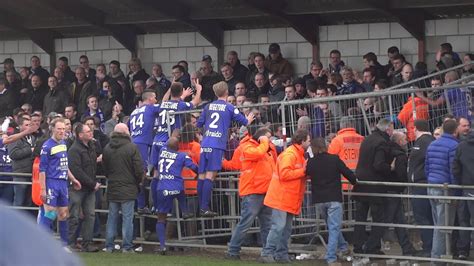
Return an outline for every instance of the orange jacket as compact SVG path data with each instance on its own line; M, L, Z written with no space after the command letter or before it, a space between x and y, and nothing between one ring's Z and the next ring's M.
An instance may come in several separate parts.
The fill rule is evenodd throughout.
M242 154L242 144L247 141L251 139L251 138L247 133L241 141L240 140L239 146L235 149L232 157L231 160L228 160L224 159L222 163L222 165L223 169L233 171L237 171L241 170L242 166L242 159L243 161Z
M34 204L38 206L42 206L43 204L41 197L41 185L39 181L39 169L40 157L36 157L34 160L33 164L32 173L32 200Z
M399 121L406 127L407 131L407 139L411 142L416 140L413 113L413 106L412 97L409 97L408 100L403 107L398 116ZM414 103L415 101L416 118L418 119L429 120L429 108L427 103L418 97L415 97Z
M269 207L296 215L300 213L306 186L305 164L304 151L301 145L295 144L289 147L278 156L277 165L278 176L274 176L271 181L264 202L265 205Z
M185 195L197 195L197 182L196 178L197 174L188 168L184 167L181 174L184 180ZM193 162L198 165L200 156L200 144L194 141L189 143L179 143L179 151L187 153L191 158Z
M361 144L364 139L364 137L357 133L354 128L345 128L338 131L336 136L331 142L328 148L328 153L336 155L342 160L349 169L355 170L359 159L359 153ZM342 183L342 190L348 190L352 189L352 185L348 183Z
M277 155L275 146L268 141L263 141L260 143L251 138L249 138L238 146L241 148L242 159L241 168L241 174L239 178L239 195L242 197L251 194L266 194L272 177L277 175L276 163Z

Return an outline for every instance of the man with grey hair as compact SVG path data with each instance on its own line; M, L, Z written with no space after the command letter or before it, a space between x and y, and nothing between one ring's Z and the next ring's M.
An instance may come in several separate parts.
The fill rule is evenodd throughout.
M393 160L390 151L389 141L394 130L393 123L387 119L381 119L377 124L375 130L361 143L360 150L360 154L365 154L358 161L356 169L356 175L359 181L388 181L391 174L391 165ZM384 231L383 227L374 226L366 239L365 225L356 225L354 233L354 249L355 253L377 254L382 254L380 240ZM379 197L372 197L356 196L356 214L355 218L357 222L367 222L367 218L369 209L374 223L381 223L385 221L384 216L385 198ZM388 189L383 186L373 186L357 184L354 188L354 192L363 193L385 193Z
M394 159L393 163L391 165L391 169L390 182L408 182L407 169L408 165L407 146L408 143L407 136L404 132L398 131L394 131L389 144L391 149L391 154ZM401 198L389 198L391 199L386 201L385 210L386 223L406 224L406 221L404 217L404 210ZM414 248L410 241L406 228L396 227L394 231L398 239L399 245L401 246L403 255L417 255L419 254ZM388 187L388 194L401 194L405 189L405 187Z

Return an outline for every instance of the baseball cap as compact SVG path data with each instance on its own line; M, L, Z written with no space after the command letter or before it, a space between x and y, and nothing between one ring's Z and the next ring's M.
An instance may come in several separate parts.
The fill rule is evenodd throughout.
M14 60L11 58L6 58L3 62L2 64L6 64L6 63L10 64L14 64Z
M269 49L269 53L274 54L278 53L280 51L280 47L279 44L275 43L271 43L273 44L270 44Z
M209 55L205 55L202 57L202 61L207 61L212 62L212 57Z

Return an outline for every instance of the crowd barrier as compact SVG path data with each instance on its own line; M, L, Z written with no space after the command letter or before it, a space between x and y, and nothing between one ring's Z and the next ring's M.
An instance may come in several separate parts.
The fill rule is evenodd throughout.
M219 173L214 191L211 204L220 215L214 218L206 218L196 217L184 220L180 215L178 204L176 203L173 217L169 217L169 222L175 224L176 239L170 241L170 246L183 247L216 248L223 249L227 246L208 243L210 239L217 238L230 237L234 228L240 217L240 204L237 187L238 173L224 173ZM316 243L325 246L325 237L327 231L325 222L309 202L304 202L301 215L294 218L293 224L292 239L301 244L292 246L291 251L296 252L314 253ZM473 201L474 197L454 196L449 196L449 190L469 189L474 190L474 186L439 184L376 182L360 181L360 185L375 186L394 186L432 188L438 188L444 190L444 196L413 195L409 193L400 194L378 193L358 193L350 191L344 191L345 200L349 203L354 203L353 196L412 199L416 198L427 199L436 199L444 201L447 216L456 214L450 208L452 201ZM343 222L343 232L349 233L353 231L355 225L363 225L369 229L373 226L379 226L388 228L425 229L438 229L447 235L446 242L448 248L451 244L451 235L454 230L467 233L474 231L474 227L452 226L437 226L410 224L382 223L366 222L357 222L345 215ZM357 256L378 259L389 259L423 261L432 261L462 264L472 264L472 261L466 261L454 260L449 248L446 253L441 259L405 256L394 254L380 255L354 254ZM157 242L147 240L145 226L145 219L157 219L152 215L140 215L136 214L135 217L140 228L140 233L137 237L135 243L156 245ZM11 184L31 184L31 182L0 181L0 185ZM38 207L10 206L11 208L23 210L38 210ZM351 208L352 204L343 204L346 214L357 210ZM258 219L249 231L251 233L259 232ZM105 205L101 209L97 209L96 213L109 213ZM258 251L258 248L244 248L244 250ZM14 173L0 173L2 175L16 176ZM405 212L409 221L413 213ZM189 204L193 200L193 196L187 198ZM94 239L100 242L106 241L103 239ZM108 186L104 185L100 187L105 190ZM409 209L410 201L406 201ZM309 188L306 193L309 197ZM193 210L197 212L197 207Z

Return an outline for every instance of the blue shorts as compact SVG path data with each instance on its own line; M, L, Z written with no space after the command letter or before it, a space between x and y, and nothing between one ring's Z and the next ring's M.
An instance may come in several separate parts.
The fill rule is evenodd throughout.
M150 150L151 146L147 144L140 143L136 143L136 145L139 151L144 165L144 169L147 169L148 167Z
M68 205L68 181L66 180L60 180L56 179L54 180L48 179L50 180L46 180L46 193L47 195L46 204L53 207L67 207Z
M220 171L222 167L222 161L224 154L225 151L220 149L212 148L201 148L201 152L200 157L198 173L201 174L210 171Z
M174 191L164 190L157 190L156 192L157 194L156 199L157 197L157 201L155 206L157 206L157 212L160 213L172 213L173 207L173 200L181 197L185 197L185 195L184 191L172 190Z
M153 142L153 144L151 148L151 152L150 159L149 163L155 167L157 170L158 168L158 159L160 154L161 148L167 143L163 142Z

